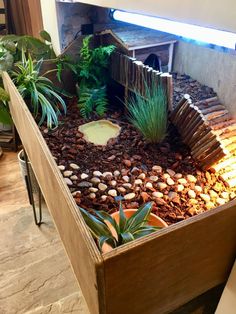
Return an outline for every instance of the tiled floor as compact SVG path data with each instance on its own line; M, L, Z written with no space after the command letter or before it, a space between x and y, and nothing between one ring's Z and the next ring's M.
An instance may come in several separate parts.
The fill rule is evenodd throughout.
M43 208L43 218L44 222L39 229L33 222L32 210L28 203L27 196L19 171L16 154L12 153L5 153L3 159L0 160L0 256L0 314L21 314L25 313L30 314L36 313L41 314L51 313L55 314L64 313L72 313L89 314L86 304L75 279L66 255L46 207Z

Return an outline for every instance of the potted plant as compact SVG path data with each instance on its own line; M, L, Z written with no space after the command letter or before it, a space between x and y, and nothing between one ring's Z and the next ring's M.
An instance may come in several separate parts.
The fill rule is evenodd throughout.
M141 206L138 210L134 209L123 209L122 203L120 202L119 210L111 215L104 211L94 211L94 214L92 214L80 207L79 207L82 214L84 218L94 237L97 239L100 250L105 253L111 250L116 247L149 234L163 227L166 227L167 225L162 219L155 215L151 213L153 203L149 202Z
M79 97L78 103L82 116L86 118L95 110L98 115L101 116L105 113L107 106L107 101L106 86L108 78L108 70L109 58L116 47L112 45L106 46L101 46L94 49L90 48L90 42L92 37L91 35L84 38L82 47L80 51L80 59L77 65L78 80L77 89L77 93Z

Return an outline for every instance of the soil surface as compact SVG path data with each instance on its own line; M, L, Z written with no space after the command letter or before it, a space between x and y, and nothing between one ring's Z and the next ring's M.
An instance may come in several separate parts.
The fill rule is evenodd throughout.
M77 130L80 125L99 118L93 117L87 121L81 118L77 105L77 99L69 101L67 117L62 117L59 127L53 131L48 131L44 126L40 129L54 157L77 204L85 209L102 209L112 213L119 207L115 197L120 195L124 197L123 204L125 208L135 208L148 201L153 201L153 212L162 218L169 224L182 220L225 203L234 198L236 194L232 189L228 190L224 183L218 178L217 174L201 171L191 156L189 149L183 144L177 130L170 124L167 135L162 145L147 144L133 126L128 123L122 110L109 112L104 118L120 125L122 129L118 138L110 140L106 146L96 146L85 141L82 134ZM188 93L192 96L192 90L189 86L189 77L175 84L175 97L181 94ZM216 94L209 88L204 92L205 88L194 81L200 94L195 96L196 100L212 97Z

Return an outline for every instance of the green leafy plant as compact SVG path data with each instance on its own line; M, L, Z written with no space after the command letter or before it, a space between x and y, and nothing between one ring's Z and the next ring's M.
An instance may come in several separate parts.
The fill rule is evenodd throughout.
M23 49L22 51L22 58L21 62L16 63L15 70L10 73L13 80L18 90L23 98L30 101L29 109L31 109L35 119L39 119L39 125L41 125L46 119L48 128L57 127L58 125L58 118L61 108L66 114L66 106L64 100L58 94L55 90L53 83L47 78L39 74L42 60L37 61L33 61L30 54L27 59Z
M94 110L99 115L104 114L107 109L107 99L105 86L106 86L108 78L108 70L109 58L116 47L112 45L106 46L101 46L94 49L90 48L90 43L92 36L88 36L84 38L82 47L80 51L80 59L77 66L77 76L78 82L80 89L79 102L79 106L81 113L84 117L88 117ZM99 89L103 89L103 92L94 91ZM90 103L94 102L93 107Z
M12 124L12 121L8 105L9 97L8 93L1 87L0 88L0 122L7 125L10 124Z
M130 122L135 126L148 142L153 143L159 143L166 137L167 121L167 103L166 94L164 90L161 86L157 86L153 83L150 88L145 81L145 95L143 96L138 92L128 100L127 106L129 117Z
M106 212L102 211L94 211L94 214L92 214L80 207L79 208L81 212L86 223L90 229L92 234L98 241L98 245L101 250L104 243L107 243L113 248L129 242L133 240L149 234L161 228L158 227L147 225L147 221L152 209L152 203L150 202L143 205L129 218L127 219L124 213L123 207L120 201L119 212L119 223L110 215ZM105 221L109 222L116 232L116 236L112 234L112 233Z

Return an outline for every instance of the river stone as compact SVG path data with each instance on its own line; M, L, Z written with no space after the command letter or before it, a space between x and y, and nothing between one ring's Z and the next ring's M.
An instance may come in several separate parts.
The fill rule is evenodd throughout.
M101 177L103 174L99 171L94 171L93 174L94 177Z
M176 173L175 172L175 171L171 169L167 169L166 172L172 177L174 177Z
M167 179L171 177L170 176L168 173L164 173L163 175L163 179Z
M225 199L229 199L229 193L227 192L222 192L221 195L222 198Z
M138 179L144 180L146 176L145 173L141 173L138 177Z
M153 182L157 182L158 180L158 176L150 176L150 178L149 179Z
M127 184L130 180L128 176L123 176L122 178Z
M208 202L210 202L210 196L207 194L202 194L201 192L200 196L202 199L203 200L207 203Z
M95 199L96 198L96 194L94 193L90 193L89 196L90 199Z
M167 184L171 186L175 184L174 180L173 179L169 177L168 179L167 177Z
M164 196L163 193L159 192L153 192L152 195L153 197L162 198Z
M101 197L102 201L106 201L107 197L107 195L102 195Z
M152 168L152 170L158 174L161 174L162 172L162 167L160 166L154 165Z
M185 178L181 178L177 180L179 181L178 182L183 185L187 184L187 180Z
M99 183L98 185L98 189L102 191L105 191L107 189L107 185L102 183Z
M196 194L195 191L191 190L188 191L188 195L191 199L195 199L196 198Z
M75 175L71 176L70 179L74 181L78 180L78 177Z
M114 189L112 189L108 191L108 194L111 196L116 197L117 195L117 191Z
M96 193L98 190L97 188L91 187L89 189L90 192Z
M121 193L125 193L126 191L127 190L123 187L118 187L117 190Z
M196 186L194 188L195 192L200 193L202 192L202 187L198 185L194 185Z
M227 201L223 198L217 198L216 201L217 204L220 205L224 205L226 202Z
M177 180L181 178L182 178L183 175L180 173L176 173L174 176Z
M105 172L101 175L105 178L108 176L113 177L113 176L112 172Z
M59 165L58 168L59 170L64 171L65 170L65 166L63 165Z
M197 178L192 175L188 174L186 177L188 182L195 183L196 183L197 179Z
M177 191L180 192L181 192L185 189L183 185L182 184L178 184L177 187Z
M217 193L213 190L209 190L209 194L212 199L213 199L216 198L214 199L218 198L218 193Z
M72 169L77 170L81 168L76 164L74 163L71 163L70 166Z
M101 181L98 177L94 177L89 181L95 185L99 184Z
M89 177L87 174L83 173L81 175L81 179L83 180Z
M147 182L145 186L147 187L145 188L152 189L153 187L153 186L151 182Z
M178 195L176 192L170 191L168 194L169 199L171 200L177 197Z
M70 186L73 185L72 181L68 178L64 178L65 183Z
M114 176L117 177L120 175L120 171L116 170L114 172Z
M87 188L92 187L92 183L85 181L81 181L78 185L78 187L85 188Z
M160 190L164 190L167 186L167 184L162 182L158 182L157 184L157 188Z
M136 179L134 182L135 185L141 185L143 183L141 179Z
M64 171L63 174L65 177L70 177L73 173L73 171L72 171L66 170L68 171Z
M124 199L127 200L131 200L135 198L135 193L129 193L125 195L124 194Z
M125 183L123 184L122 184L124 188L130 189L132 186L133 185L129 183Z
M114 187L118 184L117 183L115 180L112 180L110 183L111 186Z

